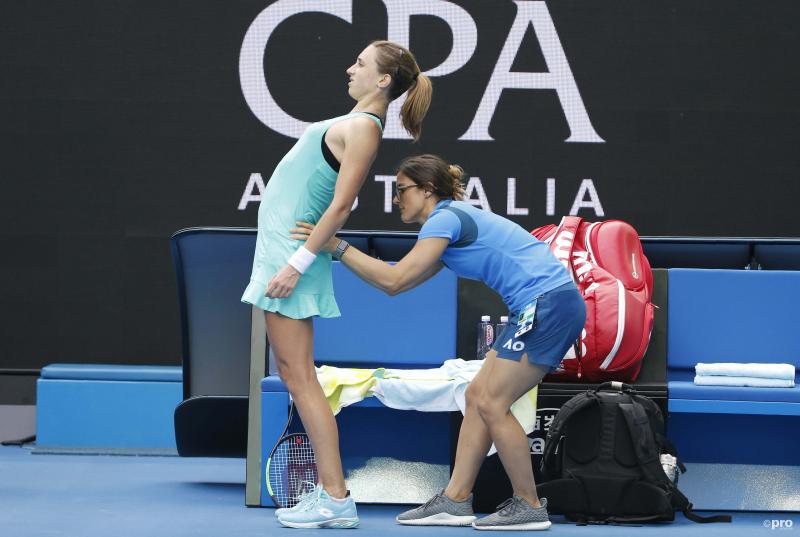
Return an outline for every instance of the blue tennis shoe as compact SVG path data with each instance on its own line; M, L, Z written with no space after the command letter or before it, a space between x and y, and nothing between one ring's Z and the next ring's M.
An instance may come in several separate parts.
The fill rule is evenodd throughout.
M302 502L290 510L283 511L277 514L278 521L284 526L294 528L356 528L359 523L355 502L349 496L343 500L335 500L325 491L321 485L317 485L313 493L303 498Z
M307 491L299 495L298 502L292 507L277 508L274 513L275 517L279 517L284 514L297 511L303 509L306 503L313 500L318 494L317 488L321 488L321 485L317 484L316 485L312 482L303 482L308 485Z

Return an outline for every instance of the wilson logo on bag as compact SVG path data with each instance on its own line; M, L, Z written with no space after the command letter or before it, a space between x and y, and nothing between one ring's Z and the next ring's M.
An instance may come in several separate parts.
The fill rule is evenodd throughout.
M558 369L547 377L551 379L602 382L612 380L631 382L636 379L641 368L641 363L648 346L653 325L654 313L652 298L653 276L648 260L643 253L638 234L629 224L618 220L591 223L585 222L579 217L564 217L558 226L550 225L538 228L530 232L538 239L549 243L551 251L569 271L586 303L587 320L579 342L567 353Z

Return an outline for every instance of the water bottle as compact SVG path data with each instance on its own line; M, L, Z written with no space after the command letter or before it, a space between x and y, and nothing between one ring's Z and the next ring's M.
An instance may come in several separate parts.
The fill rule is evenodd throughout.
M480 360L485 359L487 353L491 348L494 341L494 332L490 317L489 315L483 315L478 326L478 337L476 358Z
M679 473L677 470L677 458L669 454L661 454L660 459L661 465L670 481L677 484Z
M509 320L508 316L504 315L500 317L500 322L496 324L494 333L496 338L499 338L508 325L508 320Z

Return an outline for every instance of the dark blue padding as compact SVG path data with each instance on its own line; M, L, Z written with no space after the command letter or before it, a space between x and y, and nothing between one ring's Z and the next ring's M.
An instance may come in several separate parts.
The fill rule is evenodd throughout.
M759 268L773 270L800 270L800 244L756 244L754 250L754 256Z
M172 238L172 250L178 282L179 303L181 311L182 344L184 375L184 398L199 395L248 395L251 326L251 306L241 303L240 298L250 279L256 240L256 229L217 228L213 229L190 229L176 233Z
M91 364L51 364L41 369L41 378L55 380L91 380L139 382L182 382L182 371L180 366L119 365Z
M352 246L365 253L369 254L369 238L366 236L360 236L356 233L350 232L337 232L337 237L345 240Z
M800 388L796 381L795 388L769 388L698 386L694 384L694 368L697 363L790 363L800 369L800 339L796 335L800 312L796 306L800 297L800 272L681 269L670 269L669 275L668 350L668 370L670 410L681 412L722 412L799 414ZM768 403L793 404L787 408Z
M375 255L378 258L385 261L398 261L404 257L414 246L416 242L416 236L411 236L404 237L384 237L376 236L371 239Z
M342 317L331 319L314 319L314 357L317 364L363 367L379 366L386 367L438 367L444 360L456 357L457 276L446 267L432 278L418 287L393 297L388 295L364 282L339 262L333 262L334 289Z
M750 245L746 243L725 243L666 241L651 242L646 240L642 240L643 251L652 268L709 268L732 269L743 269L750 264Z

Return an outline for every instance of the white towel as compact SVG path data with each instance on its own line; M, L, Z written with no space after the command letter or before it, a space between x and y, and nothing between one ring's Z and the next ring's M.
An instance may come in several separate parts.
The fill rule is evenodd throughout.
M696 375L694 381L695 385L724 386L739 386L769 388L789 388L794 387L794 380L782 379L776 379L741 376L722 376L718 375L710 376Z
M795 367L790 364L786 364L768 363L764 364L756 363L698 363L695 367L697 375L706 376L720 376L761 378L795 380Z
M465 393L469 384L483 364L483 360L465 361L461 359L446 360L440 368L421 370L408 370L386 369L382 378L378 379L371 391L385 406L396 409L426 411L453 411L458 410L464 413L466 408ZM512 404L511 411L527 435L533 431L536 419L536 408L538 389L534 388ZM497 449L492 445L488 455L495 453Z
M465 390L482 366L484 360L474 360L452 359L446 360L440 368L403 370L399 369L386 369L383 376L370 391L386 406L397 409L427 411L465 411Z

